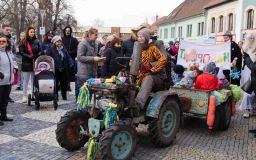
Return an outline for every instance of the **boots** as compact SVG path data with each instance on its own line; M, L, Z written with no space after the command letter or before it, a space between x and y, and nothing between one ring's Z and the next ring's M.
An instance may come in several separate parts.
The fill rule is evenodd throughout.
M2 121L13 121L13 119L7 117L7 115L6 108L5 108L1 110L1 114L0 119Z
M67 100L67 95L64 93L62 93L62 96L63 100Z

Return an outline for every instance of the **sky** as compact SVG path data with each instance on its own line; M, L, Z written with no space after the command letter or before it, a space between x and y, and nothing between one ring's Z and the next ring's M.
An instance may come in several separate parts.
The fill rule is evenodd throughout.
M122 27L132 27L137 26L142 23L147 19L150 24L156 15L162 16L166 16L176 7L185 0L125 0L70 0L70 3L73 9L75 18L78 20L78 24L84 26L91 25L94 23L95 19L99 19L104 22L104 26L107 27L115 26Z

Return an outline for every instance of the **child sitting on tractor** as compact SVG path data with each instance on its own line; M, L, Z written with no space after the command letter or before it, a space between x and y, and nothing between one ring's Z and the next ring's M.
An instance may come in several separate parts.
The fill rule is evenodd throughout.
M203 73L199 75L196 79L195 85L195 89L206 90L219 90L220 86L219 85L219 81L216 75L217 75L218 71L218 68L217 68L215 63L213 62L209 62L203 69Z

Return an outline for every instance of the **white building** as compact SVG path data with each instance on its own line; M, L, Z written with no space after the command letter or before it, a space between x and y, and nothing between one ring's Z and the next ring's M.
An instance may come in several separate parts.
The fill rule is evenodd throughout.
M223 35L225 31L230 31L233 35L233 39L237 42L244 39L247 34L251 32L256 32L256 0L185 0L169 14L166 20L158 25L158 30L159 38L163 40L166 43L171 40L173 41L177 40L182 39L189 41L194 41L215 43L215 42L219 43L223 41Z
M177 7L168 15L167 19L158 25L158 31L159 39L161 39L166 43L170 41L180 40L181 39L189 41L202 41L204 38L207 32L206 31L206 20L207 20L204 8L204 6L208 4L211 0L186 0Z

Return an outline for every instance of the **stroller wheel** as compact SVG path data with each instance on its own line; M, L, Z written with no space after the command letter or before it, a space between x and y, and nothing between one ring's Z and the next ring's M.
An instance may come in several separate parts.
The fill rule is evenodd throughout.
M28 106L31 106L31 101L32 97L31 94L28 94Z
M54 103L54 110L57 110L58 106L58 104L57 100L54 100L53 105Z
M35 109L38 110L39 110L40 106L40 103L37 101L35 101Z

